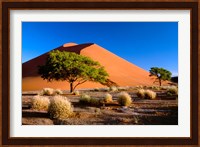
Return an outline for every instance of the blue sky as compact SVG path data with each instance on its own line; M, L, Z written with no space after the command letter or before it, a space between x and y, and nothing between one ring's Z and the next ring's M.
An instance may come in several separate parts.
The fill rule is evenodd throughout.
M117 55L138 66L148 71L152 67L162 67L170 71L175 75L179 74L178 73L178 22L22 22L22 62L25 62L29 60L53 49L64 44L69 42L73 42L78 44L87 43L95 43L101 46Z

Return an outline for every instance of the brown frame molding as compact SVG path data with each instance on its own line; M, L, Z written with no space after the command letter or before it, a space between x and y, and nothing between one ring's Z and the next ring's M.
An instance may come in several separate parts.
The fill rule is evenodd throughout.
M2 139L2 144L5 145L197 145L198 143L198 2L2 2L2 86ZM9 115L10 113L9 108L10 94L9 96L10 88L10 80L9 76L10 74L9 70L10 66L9 57L10 59L9 36L9 11L12 9L22 10L27 9L101 9L137 9L141 9L145 10L150 9L170 9L177 10L186 9L191 10L191 64L191 79L190 77L191 84L190 88L191 88L191 138L146 138L148 137L140 138L131 138L133 137L123 138L120 137L116 138L96 138L92 137L86 138L81 137L73 138L22 138L16 137L11 139L9 135L10 130L9 125Z

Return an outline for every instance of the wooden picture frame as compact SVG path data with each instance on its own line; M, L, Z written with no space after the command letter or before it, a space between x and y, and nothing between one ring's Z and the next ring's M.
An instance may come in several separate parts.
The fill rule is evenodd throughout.
M100 2L2 2L2 88L1 86L2 94L2 145L197 145L198 143L198 3L196 2L105 2ZM148 137L142 138L137 138L129 137L123 138L119 137L105 138L85 137L67 138L63 137L59 138L45 138L15 137L13 138L9 136L10 128L10 105L9 107L10 99L10 46L10 37L9 33L10 21L9 22L10 15L9 11L14 9L17 10L26 10L30 9L34 10L41 9L49 9L53 10L68 9L83 10L90 9L88 10L96 9L100 10L107 9L115 9L119 10L128 9L133 9L148 10L146 9L160 10L164 9L171 10L190 10L191 16L191 57L191 72L190 70L191 76L190 78L191 84L190 88L191 90L191 137L187 138L186 137L174 138L152 138Z

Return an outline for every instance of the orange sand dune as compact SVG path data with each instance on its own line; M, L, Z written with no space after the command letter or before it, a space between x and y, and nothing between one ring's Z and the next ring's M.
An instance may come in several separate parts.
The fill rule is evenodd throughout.
M96 61L100 62L100 64L104 66L109 75L109 80L116 83L119 86L127 86L148 85L153 85L153 80L149 76L149 72L148 72L141 68L127 61L116 55L101 47L96 44L91 43L83 44L78 45L74 43L67 43L69 44L64 44L64 45L55 49L56 50L74 52L91 58ZM47 87L65 89L69 89L69 85L66 81L62 82L46 82L48 81L42 79L38 73L38 66L44 64L48 53L46 53L39 56L37 57L24 63L23 62L22 69L22 87L23 91L32 90L40 90L43 88ZM106 87L98 83L91 82L87 82L76 88L85 88Z

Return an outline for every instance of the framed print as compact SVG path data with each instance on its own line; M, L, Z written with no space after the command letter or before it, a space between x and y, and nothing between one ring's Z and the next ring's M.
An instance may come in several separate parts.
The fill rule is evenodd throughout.
M198 145L198 2L102 2L2 2L2 145L8 145Z

